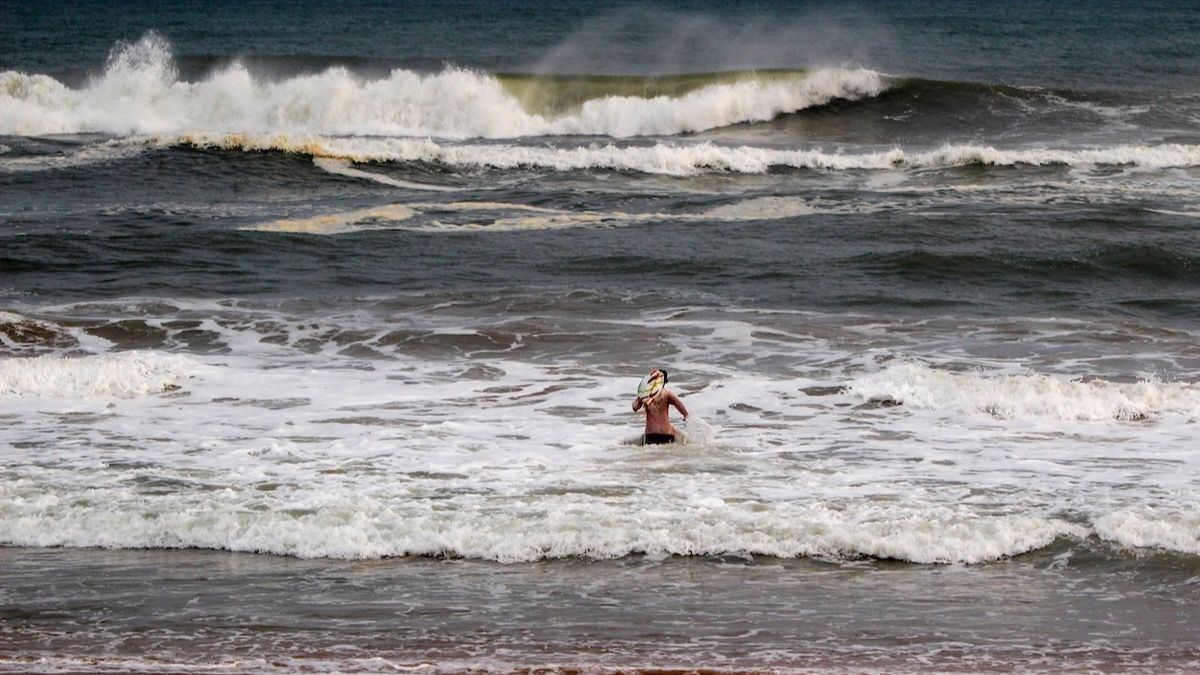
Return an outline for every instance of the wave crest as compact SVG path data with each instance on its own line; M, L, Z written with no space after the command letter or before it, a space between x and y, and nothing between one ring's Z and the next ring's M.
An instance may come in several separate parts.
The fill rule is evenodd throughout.
M1095 527L1099 535L1105 539L1132 548L1153 548L1193 555L1200 555L1200 509L1193 508L1189 511L1178 511L1145 508L1124 510L1104 515L1096 520Z
M600 169L684 176L709 171L760 174L779 168L827 171L871 171L922 168L949 168L979 164L991 166L1054 165L1081 167L1104 165L1130 165L1148 168L1200 167L1200 145L1126 146L1093 150L1037 150L1007 151L977 146L948 146L932 151L909 151L898 148L874 153L827 152L819 149L791 150L743 145L733 146L707 142L662 142L651 145L628 145L601 143L564 147L506 144L446 143L426 138L330 138L281 134L188 134L169 140L194 147L262 151L276 151L362 162L428 162L454 167L483 167L500 169L543 168L565 171Z
M569 558L608 559L640 554L657 557L731 554L781 557L880 558L923 564L981 563L1018 555L1048 546L1060 537L1085 537L1087 529L1063 521L1022 515L985 516L951 508L918 508L910 510L863 505L843 510L818 506L759 511L711 499L691 504L661 504L649 510L631 510L622 505L578 502L545 503L525 514L462 505L450 510L432 510L418 502L402 503L381 499L309 497L304 506L293 500L288 508L275 508L252 489L252 503L240 501L234 491L219 493L219 503L163 496L148 497L123 488L84 503L46 492L0 495L12 507L0 513L0 542L14 545L125 548L200 548L292 556L364 559L398 556L460 557L510 563Z
M496 76L457 68L427 75L396 68L385 79L365 79L341 67L276 81L254 78L245 66L236 62L196 83L179 81L167 41L152 32L136 43L117 45L103 74L76 90L52 78L11 71L0 73L0 134L31 136L63 133L156 134L222 132L465 138L507 138L543 135L606 135L611 136L670 135L768 119L840 98L858 98L877 94L887 87L883 76L869 70L774 71L649 78L562 78L527 75Z
M156 355L148 353L125 352L108 355L67 358L50 356L9 358L0 360L0 399L83 399L128 398L160 393L178 388L194 369L191 363L182 357Z
M1194 384L1143 381L1132 383L1111 382L1102 380L1084 381L1040 374L996 375L951 372L914 364L902 364L857 379L847 387L848 393L866 401L887 400L919 408L968 413L986 413L1002 419L1029 418L1088 421L1114 420L1135 420L1162 414L1200 414L1200 387Z

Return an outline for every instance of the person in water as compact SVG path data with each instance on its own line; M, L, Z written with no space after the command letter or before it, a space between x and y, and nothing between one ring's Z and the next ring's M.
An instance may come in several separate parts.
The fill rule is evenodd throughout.
M642 381L638 388L638 395L632 405L634 411L644 410L646 419L643 443L647 445L674 443L679 433L671 424L669 418L669 406L674 406L686 421L689 412L677 395L665 388L668 378L667 371L654 369Z

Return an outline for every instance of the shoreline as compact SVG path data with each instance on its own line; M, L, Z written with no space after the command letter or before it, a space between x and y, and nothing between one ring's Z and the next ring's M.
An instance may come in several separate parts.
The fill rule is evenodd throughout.
M1200 666L1192 629L1200 611L1185 600L1190 577L1182 566L1164 566L1139 576L1103 564L1074 566L1060 554L982 566L915 566L890 563L838 565L811 561L732 562L718 559L567 561L507 564L473 561L400 559L369 561L304 560L211 551L123 551L0 548L0 586L5 587L2 672L457 672L710 674L910 672L1183 672Z

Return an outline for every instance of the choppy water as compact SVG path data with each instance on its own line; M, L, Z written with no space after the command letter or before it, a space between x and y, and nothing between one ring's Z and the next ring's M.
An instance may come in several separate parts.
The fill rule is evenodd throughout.
M579 3L521 9L468 4L350 5L336 16L312 4L283 16L267 5L111 7L85 2L47 8L19 2L0 10L0 543L6 544L5 631L18 656L3 667L123 667L273 668L276 659L323 668L586 666L886 669L1185 669L1198 658L1190 633L1200 550L1199 386L1200 92L1195 88L1200 13L1171 5L992 8L971 3L650 8ZM317 592L336 595L345 561L373 561L363 597L411 584L435 636L373 643L400 609L345 622L305 651L313 624L286 594L266 594L216 631L212 648L181 647L222 604L200 600L198 614L125 602L139 576L169 587L177 580L157 565L220 565L219 592L234 595L266 578L283 588L317 569ZM666 367L692 413L686 445L651 451L628 443L641 429L628 407L637 381L651 366ZM50 580L107 570L95 602L123 617L116 627L51 638L89 613L20 570L45 568ZM575 630L539 642L521 637L564 616L494 595L511 578L561 589ZM709 594L720 596L709 616L649 636L625 626L598 643L586 637L631 605L654 626ZM570 588L593 577L616 614L595 619ZM170 615L170 649L131 636ZM282 638L246 632L258 616L277 614ZM672 588L680 574L690 580L685 597L615 588ZM335 603L339 617L367 611L355 594ZM1035 621L1024 604L1031 593L1062 600L1040 605ZM947 578L976 594L940 595ZM486 607L460 625L456 607ZM878 621L886 597L901 615ZM760 595L726 594L740 582Z

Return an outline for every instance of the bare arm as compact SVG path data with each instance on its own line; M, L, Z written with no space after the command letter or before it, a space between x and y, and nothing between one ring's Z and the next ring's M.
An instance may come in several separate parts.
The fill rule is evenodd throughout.
M670 392L670 397L669 401L682 415L685 420L687 419L689 414L685 406L679 397L672 392Z
M644 404L644 399L640 397L636 397L632 405L632 408L635 412L642 408Z

